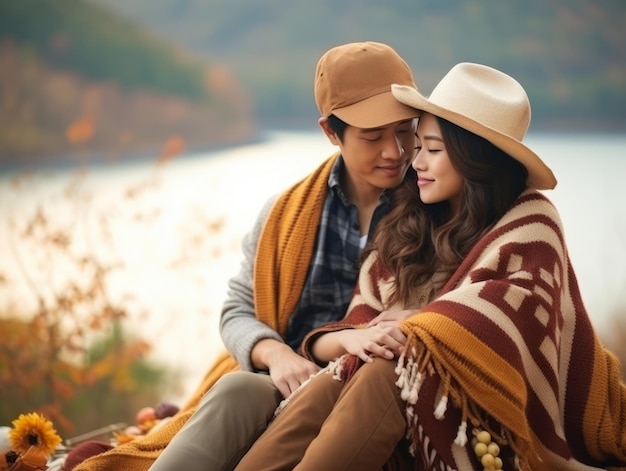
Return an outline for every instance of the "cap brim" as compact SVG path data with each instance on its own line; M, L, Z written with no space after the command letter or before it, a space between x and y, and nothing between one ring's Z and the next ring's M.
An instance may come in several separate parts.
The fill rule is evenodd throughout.
M420 112L414 108L400 103L389 91L371 97L349 106L332 110L333 114L351 126L362 128L374 128L387 125L394 122L402 121L419 117Z
M542 159L523 143L469 118L431 102L426 98L410 87L393 84L392 89L393 96L401 102L407 105L447 120L471 132L484 138L524 165L528 172L527 185L533 188L543 190L552 189L556 186L557 181L551 169L544 163Z

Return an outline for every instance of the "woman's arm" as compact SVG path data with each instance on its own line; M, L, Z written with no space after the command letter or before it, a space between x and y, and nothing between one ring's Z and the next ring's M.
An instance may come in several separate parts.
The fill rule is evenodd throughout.
M346 353L353 354L365 362L372 362L374 356L391 359L399 355L403 346L406 341L406 337L398 327L394 325L375 325L371 327L361 327L324 333L316 337L311 344L311 352L315 360L319 363L325 363Z

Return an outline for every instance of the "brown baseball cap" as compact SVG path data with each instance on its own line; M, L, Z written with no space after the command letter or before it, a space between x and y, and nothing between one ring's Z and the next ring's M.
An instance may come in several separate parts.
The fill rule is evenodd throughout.
M393 122L419 117L420 112L399 102L391 93L391 85L395 83L417 88L410 69L406 62L389 46L381 43L368 41L344 44L328 50L319 60L316 69L314 92L316 104L322 116L327 117L333 114L351 126L362 128L371 128L386 125Z

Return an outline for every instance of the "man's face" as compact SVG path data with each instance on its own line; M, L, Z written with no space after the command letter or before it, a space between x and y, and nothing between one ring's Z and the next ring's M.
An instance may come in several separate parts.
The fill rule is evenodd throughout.
M338 143L348 171L348 176L355 186L370 186L381 190L395 187L401 183L409 166L415 155L417 118L395 122L381 127L364 129L350 126L346 128L342 142Z

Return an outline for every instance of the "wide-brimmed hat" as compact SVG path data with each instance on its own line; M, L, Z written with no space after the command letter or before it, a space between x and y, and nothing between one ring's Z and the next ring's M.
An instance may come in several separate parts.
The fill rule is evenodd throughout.
M391 84L396 83L417 90L410 68L394 49L382 43L368 41L344 44L328 50L319 60L316 68L314 88L315 101L322 116L327 117L333 114L351 126L362 128L372 128L403 120L415 118L420 114L413 108L399 103L391 94Z
M436 86L428 98L422 95L414 88L401 84L393 84L392 89L393 96L402 103L445 119L469 131L486 139L524 165L528 172L527 186L538 189L553 189L556 185L557 181L553 173L540 157L522 142L529 127L531 116L530 102L524 88L514 79L505 73L484 65L469 63L460 63L453 67Z

